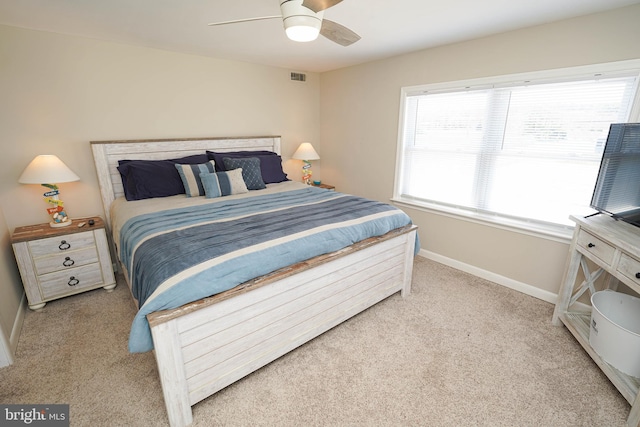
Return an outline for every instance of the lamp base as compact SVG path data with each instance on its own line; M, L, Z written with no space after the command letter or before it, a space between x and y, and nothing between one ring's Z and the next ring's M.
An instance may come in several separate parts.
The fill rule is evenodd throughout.
M72 220L67 220L69 221L61 222L53 222L53 221L49 223L49 226L53 228L57 228L64 227L68 226L72 224Z
M302 168L302 182L308 185L311 185L311 178L312 174L311 165L309 161L305 160L303 160L304 164Z

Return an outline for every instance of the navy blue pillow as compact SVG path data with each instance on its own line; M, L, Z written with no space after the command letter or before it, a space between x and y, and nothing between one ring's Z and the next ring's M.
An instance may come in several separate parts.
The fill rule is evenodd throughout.
M282 160L280 155L276 155L274 156L256 156L260 161L261 169L263 180L265 184L272 183L277 183L285 181L289 181L288 177L284 172L282 168Z
M258 150L256 151L246 151L224 152L220 152L206 151L209 160L214 160L216 167L216 171L225 171L227 170L224 164L223 157L236 158L252 157L263 156L277 156L277 154L273 152L264 150Z
M209 160L207 154L199 154L176 159L160 160L119 160L117 169L120 173L122 179L125 197L128 201L160 197L165 197L180 194L185 194L185 189L175 164L198 164L205 163Z
M216 167L216 171L223 171L227 170L223 160L225 157L230 158L238 158L255 157L260 160L261 171L263 180L265 184L273 183L277 183L289 180L282 168L282 160L280 155L270 151L255 151L223 152L215 152L207 151L210 160L214 160Z

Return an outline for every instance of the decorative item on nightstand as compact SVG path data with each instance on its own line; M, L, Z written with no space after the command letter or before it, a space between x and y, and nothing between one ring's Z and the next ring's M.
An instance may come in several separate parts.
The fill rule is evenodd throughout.
M21 175L18 182L24 184L39 184L48 189L43 195L46 202L53 206L46 210L51 217L50 227L61 227L71 225L72 222L64 210L64 203L59 197L59 190L57 184L62 183L76 181L80 179L74 172L55 155L38 155L30 162Z
M302 181L309 185L311 184L311 178L312 174L310 160L319 160L320 158L318 154L310 143L304 141L298 148L292 157L293 159L302 160L304 163L302 170Z

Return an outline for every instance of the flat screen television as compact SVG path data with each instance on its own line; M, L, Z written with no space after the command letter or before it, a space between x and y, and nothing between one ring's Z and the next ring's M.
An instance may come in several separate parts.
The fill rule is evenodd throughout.
M604 150L599 171L590 206L599 212L610 215L614 218L628 222L640 228L640 123L611 124Z

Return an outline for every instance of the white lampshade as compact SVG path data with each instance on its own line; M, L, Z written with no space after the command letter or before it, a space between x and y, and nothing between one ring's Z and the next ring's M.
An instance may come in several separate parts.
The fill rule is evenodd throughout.
M33 159L25 169L19 178L18 182L25 184L54 184L81 180L74 172L55 155L38 155Z
M298 148L292 157L293 159L304 160L319 160L320 158L318 154L313 147L310 142L303 142Z

